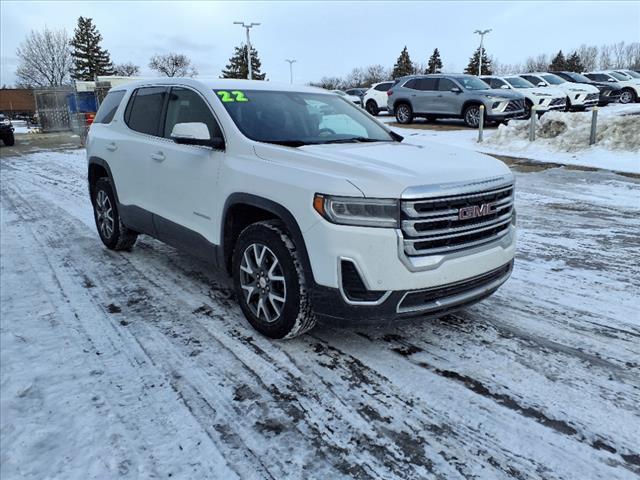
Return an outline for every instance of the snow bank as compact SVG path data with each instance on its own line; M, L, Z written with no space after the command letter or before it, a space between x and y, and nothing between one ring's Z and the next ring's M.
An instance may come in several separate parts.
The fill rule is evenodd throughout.
M589 142L592 112L550 112L543 115L538 121L536 132L536 143L541 143L560 152L575 152L590 148ZM598 111L597 134L596 142L598 146L611 150L628 151L636 152L640 151L640 106L632 109L612 112L605 110ZM508 125L501 125L496 133L487 138L486 145L511 147L517 141L521 140L528 141L529 129L529 121L511 121Z

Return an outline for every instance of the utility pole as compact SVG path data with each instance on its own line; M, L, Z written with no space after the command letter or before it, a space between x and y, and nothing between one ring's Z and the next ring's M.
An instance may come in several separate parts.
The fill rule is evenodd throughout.
M492 29L488 29L484 30L476 30L473 32L480 35L480 40L479 59L479 63L478 76L482 75L482 65L483 43L483 39L484 35L489 33L493 30Z
M285 59L285 61L289 63L290 69L290 82L292 85L293 81L293 69L292 65L298 61L294 59Z
M249 31L252 27L261 25L258 23L251 23L247 24L243 22L236 21L232 23L243 26L246 30L247 52L248 72L248 79L252 80L252 74L251 53L251 48L250 35Z

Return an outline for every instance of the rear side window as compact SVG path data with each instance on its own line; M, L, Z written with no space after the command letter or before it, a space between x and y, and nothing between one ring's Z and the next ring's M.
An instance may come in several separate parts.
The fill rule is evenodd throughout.
M457 86L452 80L446 78L442 78L439 80L438 89L440 91L451 91L451 89Z
M433 78L423 78L418 80L418 90L427 91L433 91L437 89L437 80L439 79Z
M222 136L218 125L209 108L203 99L195 92L189 89L174 86L171 90L167 106L166 120L164 126L164 137L169 139L174 126L178 123L185 123L198 122L206 124L211 138Z
M543 80L538 77L533 76L529 75L522 75L522 77L530 82L534 85L537 86Z
M110 91L103 100L99 108L93 123L100 123L107 124L111 122L124 96L125 91L122 90L118 91Z
M141 133L158 136L159 129L162 111L165 99L167 95L167 88L163 87L145 87L137 89L129 102L125 115L125 121L131 129Z
M388 82L386 83L382 83L373 88L375 88L375 90L380 91L386 92L387 91L391 88L392 84L393 83Z

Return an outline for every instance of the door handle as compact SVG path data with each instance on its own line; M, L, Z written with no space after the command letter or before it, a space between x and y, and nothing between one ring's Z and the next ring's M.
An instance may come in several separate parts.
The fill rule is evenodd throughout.
M116 151L118 147L117 146L115 143L116 142L112 142L106 146L106 149L113 152L114 151Z
M163 152L161 151L159 151L159 152L151 154L151 158L156 161L159 162L161 162L165 160L165 156Z

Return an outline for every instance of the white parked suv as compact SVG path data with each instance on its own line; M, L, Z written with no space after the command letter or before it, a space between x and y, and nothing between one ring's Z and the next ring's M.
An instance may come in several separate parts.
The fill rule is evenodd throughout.
M480 78L491 86L492 89L498 89L515 90L525 96L525 115L527 119L530 116L532 107L536 106L536 111L540 114L553 110L564 110L566 106L566 96L563 90L550 87L538 87L521 77L517 76L484 76Z
M613 86L619 87L622 91L620 98L620 103L626 104L639 101L640 99L640 79L632 78L630 75L615 71L607 70L585 73L584 75L591 80L601 82L605 82Z
M583 110L586 108L596 106L599 100L599 90L594 86L586 84L577 84L572 82L568 82L562 78L554 74L546 72L540 72L536 73L528 73L518 75L533 84L540 87L554 87L563 91L566 96L566 110Z
M292 337L311 329L318 319L357 322L417 316L439 316L487 297L506 281L511 272L515 250L514 176L502 162L484 155L436 144L428 148L412 145L348 101L325 90L257 81L166 78L132 83L112 89L102 103L87 138L88 183L97 229L102 242L112 250L130 250L139 234L147 234L216 264L231 274L237 299L245 316L258 331L272 338Z
M370 114L375 116L379 114L380 111L385 111L388 109L387 104L388 97L387 93L394 83L393 81L387 81L374 84L364 93L363 102L364 107Z

